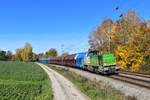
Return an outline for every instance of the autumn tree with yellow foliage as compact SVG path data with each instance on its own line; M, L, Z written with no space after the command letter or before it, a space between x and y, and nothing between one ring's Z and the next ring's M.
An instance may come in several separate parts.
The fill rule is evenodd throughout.
M22 61L21 52L22 54L23 49L22 48L18 48L14 51L16 51L15 55L13 55L12 60L15 61Z
M104 20L101 25L97 27L98 28L91 33L90 32L89 39L89 43L92 49L100 50L98 51L101 53L108 53L110 52L115 53L115 56L117 60L118 65L123 69L125 70L136 71L140 71L140 69L146 65L148 65L150 61L150 25L146 22L142 21L142 20L133 10L129 10L127 13L123 14L122 18L114 22L111 22L111 19ZM108 45L109 43L109 47ZM110 51L109 49L110 47Z
M36 55L33 51L32 53L32 48L30 44L28 43L26 43L24 47L25 48L18 48L17 47L16 52L13 56L11 60L14 61L23 61L27 62L30 61L31 58L34 62L35 61L38 59L38 55Z
M33 55L32 50L32 48L30 44L29 43L25 43L27 44L25 45L23 50L21 54L21 56L23 60L23 61L27 62L28 61L32 58L32 53Z

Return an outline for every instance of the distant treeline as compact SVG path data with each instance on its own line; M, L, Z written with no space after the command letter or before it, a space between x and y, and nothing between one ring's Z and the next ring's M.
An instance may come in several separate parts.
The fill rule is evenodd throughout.
M0 60L11 60L12 56L13 56L11 51L7 50L9 51L6 51L0 50Z
M6 51L0 50L0 60L7 61L7 60L18 61L23 61L27 62L31 60L29 59L32 59L32 61L36 61L41 58L55 57L58 56L58 53L56 49L52 48L48 50L48 51L44 53L40 53L38 54L34 53L31 45L29 44L31 43L26 43L24 47L25 48L18 48L14 51L16 51L14 55L12 53L10 50ZM60 56L65 56L69 55L68 53L64 53Z
M57 52L57 50L52 48L44 54L44 53L37 54L33 52L32 46L28 43L26 43L24 47L25 48L18 48L16 49L16 53L12 56L12 60L15 61L23 61L27 62L31 60L29 59L32 59L32 61L36 61L40 58L44 57L48 58L49 57L54 57L58 55Z
M32 51L32 48L30 44L28 43L27 42L25 46L22 50L22 48L16 49L16 54L15 52L14 56L10 50L6 51L1 50L0 53L0 60L5 60L3 61L7 60L20 61L28 61L33 57L35 57L35 55Z

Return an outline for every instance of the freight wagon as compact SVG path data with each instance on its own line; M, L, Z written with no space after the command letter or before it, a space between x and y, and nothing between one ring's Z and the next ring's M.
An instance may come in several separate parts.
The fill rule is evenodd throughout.
M98 54L98 53L94 51L95 52L84 52L70 55L66 56L55 57L49 58L40 58L39 61L44 63L55 64L67 66L79 68L93 72L97 73L106 74L113 74L118 73L119 69L120 71L119 65L118 67L115 61L113 52L112 54Z

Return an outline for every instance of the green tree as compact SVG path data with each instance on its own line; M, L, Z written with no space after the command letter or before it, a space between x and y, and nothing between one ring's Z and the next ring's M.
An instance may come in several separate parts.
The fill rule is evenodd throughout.
M7 59L6 55L6 51L0 51L0 60L6 60Z
M23 60L23 61L27 62L28 61L32 58L32 48L30 44L29 43L25 43L27 44L25 45L23 50L21 54L21 56Z
M16 51L15 55L13 56L13 60L20 61L22 61L21 52L22 54L23 49L21 48L17 48Z
M13 54L11 60L13 61L17 60L15 58L15 54L14 56Z
M70 54L68 53L64 53L60 56L68 56Z
M13 55L12 54L12 53L9 49L6 53L7 60L11 60Z
M53 48L51 48L48 52L47 51L45 55L47 56L45 57L54 57L58 56L57 50Z
M37 59L37 55L34 53L32 53L32 59L35 60Z

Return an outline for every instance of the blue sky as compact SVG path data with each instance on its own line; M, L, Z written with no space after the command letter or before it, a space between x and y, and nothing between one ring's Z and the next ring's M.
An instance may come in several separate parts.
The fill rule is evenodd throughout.
M62 49L61 45L64 45L63 49L65 52L74 53L78 52L87 51L88 47L89 47L88 42L88 37L89 33L99 25L102 21L104 17L108 17L114 20L118 19L119 14L127 12L128 9L134 9L144 20L148 20L150 17L150 5L149 7L150 1L148 0L0 0L0 50L10 50L14 53L16 48L23 48L26 42L29 42L32 46L35 53L47 52L46 51L51 48L54 48L58 50L59 54L61 54ZM114 11L116 6L120 7L119 11Z

